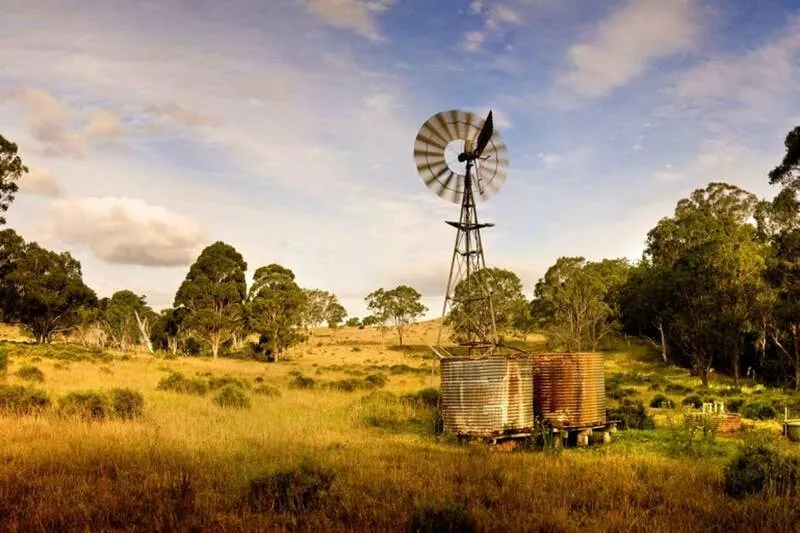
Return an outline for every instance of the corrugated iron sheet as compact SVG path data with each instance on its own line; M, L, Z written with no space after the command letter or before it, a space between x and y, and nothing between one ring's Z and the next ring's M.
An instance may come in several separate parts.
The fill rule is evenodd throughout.
M448 433L465 436L486 438L507 435L531 434L533 424L533 377L531 359L527 356L490 356L486 357L454 357L441 360L441 400L444 429Z
M552 354L534 354L533 359L534 387L535 391L534 401L535 413L551 423L556 428L585 428L605 425L606 402L603 354L597 353L554 353Z

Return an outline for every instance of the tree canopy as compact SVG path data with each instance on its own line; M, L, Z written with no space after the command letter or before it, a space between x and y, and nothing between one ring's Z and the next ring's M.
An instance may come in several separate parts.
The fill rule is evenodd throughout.
M405 285L401 285L388 291L380 288L369 294L365 299L368 309L372 312L372 316L377 324L384 328L388 324L395 328L398 335L398 343L403 346L403 338L408 326L413 323L428 310L421 302L421 294L411 287Z
M277 361L288 347L300 341L301 337L298 330L303 325L303 316L306 303L306 295L296 283L294 272L275 263L256 270L248 297L249 315L249 323L252 330L260 334L264 342L269 345L268 354Z
M204 249L190 269L185 279L178 290L174 302L175 307L184 306L188 311L186 320L188 326L209 342L213 356L217 357L221 343L231 337L239 324L245 319L244 303L247 289L245 279L246 263L241 255L231 245L218 241Z
M28 172L28 169L23 163L21 158L18 154L18 146L1 135L0 136L0 213L5 213L13 201L18 190L18 186L17 182L22 176ZM4 216L0 215L0 225L6 224L6 220Z

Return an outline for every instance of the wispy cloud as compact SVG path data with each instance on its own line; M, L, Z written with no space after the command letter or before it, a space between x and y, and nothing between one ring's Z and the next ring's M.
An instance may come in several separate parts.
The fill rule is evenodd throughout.
M349 29L369 39L380 41L383 37L379 30L377 20L378 15L390 7L394 3L390 0L301 0L307 11L333 27Z
M59 198L63 195L63 191L51 170L40 168L33 168L19 181L20 193L24 195L31 195L55 198Z
M630 0L619 9L613 12L593 29L589 37L570 47L568 51L569 66L557 78L557 89L579 99L599 98L624 85L644 73L653 62L680 52L691 50L696 44L700 29L697 9L692 0Z

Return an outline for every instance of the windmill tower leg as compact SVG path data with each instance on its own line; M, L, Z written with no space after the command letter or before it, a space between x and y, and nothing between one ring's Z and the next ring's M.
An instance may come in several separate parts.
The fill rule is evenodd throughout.
M466 166L465 189L462 199L459 222L446 222L457 230L443 310L443 321L452 310L457 308L460 316L457 333L459 344L466 347L471 356L475 350L484 353L492 349L496 343L496 328L490 292L485 277L475 274L486 267L480 232L481 228L492 227L494 224L481 224L478 220L471 179L472 162L468 161ZM439 331L437 345L441 344L442 326Z

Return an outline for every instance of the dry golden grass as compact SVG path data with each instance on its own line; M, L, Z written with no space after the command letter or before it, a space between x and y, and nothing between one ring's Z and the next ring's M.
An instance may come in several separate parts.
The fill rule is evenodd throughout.
M486 531L584 531L793 530L800 513L797 500L753 497L735 501L723 493L721 461L676 459L624 442L581 450L500 452L482 445L462 446L434 434L421 407L401 414L418 423L399 423L381 428L366 424L362 415L377 405L361 401L370 392L335 392L320 386L310 390L288 388L297 371L321 383L382 372L389 379L383 390L400 396L432 385L425 345L436 341L437 324L416 325L408 335L409 348L399 350L390 346L396 339L387 332L383 346L378 332L345 328L333 334L328 330L317 330L309 342L291 349L288 360L274 365L234 359L185 358L166 360L143 354L128 354L128 359L69 361L48 357L48 348L5 346L12 359L5 383L25 383L13 374L23 364L34 364L45 373L44 387L54 400L72 390L131 387L145 394L145 417L136 421L85 422L59 418L53 409L38 417L0 416L0 529L9 531L184 530L240 531L297 529L319 531L409 530L410 524L443 528L448 521ZM244 501L250 481L280 470L298 471L299 464L310 460L333 472L333 484L306 510L255 510ZM211 400L213 393L200 397L159 390L156 384L172 370L191 378L229 375L249 382L251 409L233 410L217 407ZM255 395L251 389L261 383L279 388L280 397ZM609 358L610 372L629 369L623 356ZM390 365L406 365L421 372L390 372Z

